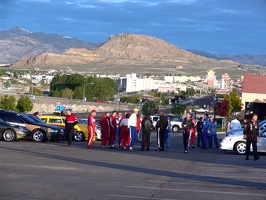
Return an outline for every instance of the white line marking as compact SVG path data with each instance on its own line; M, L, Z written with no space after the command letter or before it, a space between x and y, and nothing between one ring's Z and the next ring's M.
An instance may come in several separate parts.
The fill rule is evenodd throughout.
M261 196L266 197L266 194L254 194L248 193L232 192L215 191L205 190L195 190L181 189L177 189L163 188L151 187L129 186L123 186L127 188L144 189L158 190L175 191L189 192L204 193L209 193L222 194L235 195L239 195L256 196Z
M161 200L178 200L176 199L172 199L158 198L147 197L137 196L133 196L121 195L111 194L107 194L107 196L112 197L117 197L128 198L133 199L131 198L138 199L146 199Z

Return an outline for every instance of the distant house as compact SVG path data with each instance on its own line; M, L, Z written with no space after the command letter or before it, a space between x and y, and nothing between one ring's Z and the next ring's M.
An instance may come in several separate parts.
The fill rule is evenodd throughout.
M265 119L266 117L266 89L265 85L266 81L266 75L245 74L244 77L242 84L242 99L243 109L241 113L242 118L243 117L248 118L253 114L257 114L260 120L261 119Z

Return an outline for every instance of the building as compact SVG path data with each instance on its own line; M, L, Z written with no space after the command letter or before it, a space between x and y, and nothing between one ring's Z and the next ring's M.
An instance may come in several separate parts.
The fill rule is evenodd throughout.
M242 103L243 105L241 113L241 117L249 118L251 114L257 114L259 119L265 119L266 115L266 89L265 85L266 81L266 75L246 74L245 73L244 78L242 84Z
M137 73L126 74L126 92L134 92L138 91L147 90L147 91L155 89L155 84L154 80L148 77L149 78L138 78L136 74Z

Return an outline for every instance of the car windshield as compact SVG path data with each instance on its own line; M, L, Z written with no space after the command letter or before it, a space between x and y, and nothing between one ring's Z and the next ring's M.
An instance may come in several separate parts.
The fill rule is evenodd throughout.
M28 117L35 121L35 122L45 124L45 122L36 116L31 115L27 115L27 117Z
M32 124L36 123L34 120L25 114L20 114L21 118L27 123Z

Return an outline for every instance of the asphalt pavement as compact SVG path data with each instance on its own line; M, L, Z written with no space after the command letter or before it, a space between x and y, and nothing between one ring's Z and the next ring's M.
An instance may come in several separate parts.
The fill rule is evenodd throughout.
M72 147L67 147L66 142L54 142L38 143L30 141L10 142L0 141L0 167L1 171L0 178L0 200L6 200L86 200L135 200L142 199L165 200L206 200L211 199L220 200L266 200L266 156L262 154L260 161L244 160L245 156L241 156L230 152L224 152L216 148L208 149L190 149L187 155L183 151L181 133L172 134L170 151L156 152L156 133L152 132L152 146L151 151L140 151L140 143L135 144L135 152L124 151L119 149L100 149L100 141L94 142L94 149L86 149L86 142L73 142Z

